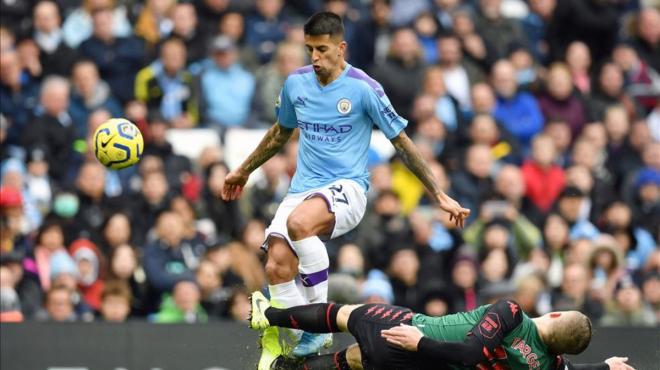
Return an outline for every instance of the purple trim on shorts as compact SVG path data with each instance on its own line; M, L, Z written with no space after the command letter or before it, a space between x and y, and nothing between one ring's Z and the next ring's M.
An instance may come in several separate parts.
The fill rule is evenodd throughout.
M381 97L385 95L384 91L382 87L379 83L369 76L362 70L354 67L351 67L347 73L346 77L349 77L364 81L376 92L379 97Z
M303 286L307 287L311 287L328 280L328 269L326 269L316 272L308 274L300 273L300 276Z
M291 74L304 74L309 73L313 71L313 67L312 65L309 65L298 68Z
M311 194L310 194L303 200L307 200L317 196L321 197L326 203L328 210L329 213L335 214L335 213L332 209L332 208L330 200L326 197L326 195L320 192L316 192Z
M283 234L276 232L270 232L266 238L266 240L262 243L261 248L264 252L268 252L268 241L271 236L274 236L278 238L283 239L294 254L298 259L298 256L295 250L291 244L290 244L288 239Z

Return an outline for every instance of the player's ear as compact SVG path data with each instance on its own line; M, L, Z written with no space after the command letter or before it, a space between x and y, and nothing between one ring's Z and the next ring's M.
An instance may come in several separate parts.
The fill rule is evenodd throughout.
M339 49L339 56L341 56L345 55L345 53L347 46L347 42L343 40L339 43L338 47Z

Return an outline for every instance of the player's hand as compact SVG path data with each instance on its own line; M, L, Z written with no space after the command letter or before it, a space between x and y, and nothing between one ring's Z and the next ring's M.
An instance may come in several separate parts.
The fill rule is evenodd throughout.
M450 221L454 221L455 225L462 228L464 227L465 220L470 214L470 210L466 208L461 207L459 203L450 197L443 193L438 196L439 207L450 214Z
M239 168L233 171L232 171L226 175L223 187L221 194L222 199L226 201L234 200L239 198L246 183L249 177L249 173L247 173Z
M423 333L416 327L402 324L399 326L381 331L381 336L387 340L390 343L409 351L417 351L419 342L423 336Z
M606 365L607 363L608 365L610 370L635 370L633 367L625 363L628 361L628 357L612 357L605 360Z

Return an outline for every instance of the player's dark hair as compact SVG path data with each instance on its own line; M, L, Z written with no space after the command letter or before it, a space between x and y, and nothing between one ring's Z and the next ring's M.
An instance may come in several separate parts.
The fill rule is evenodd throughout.
M304 25L304 35L317 36L328 35L331 37L344 35L344 28L342 20L339 16L331 12L318 12L310 17Z

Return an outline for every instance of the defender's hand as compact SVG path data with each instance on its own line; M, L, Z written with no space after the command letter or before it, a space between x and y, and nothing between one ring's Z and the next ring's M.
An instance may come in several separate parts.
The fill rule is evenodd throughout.
M417 351L419 342L423 336L422 332L416 327L402 324L400 326L381 331L381 336L384 338L390 343L409 351Z
M612 357L605 360L606 365L607 363L608 365L610 370L634 370L634 368L627 364L625 363L628 361L628 357Z
M464 226L465 220L470 214L470 210L466 208L461 207L459 203L450 197L444 194L440 194L442 195L438 195L437 199L439 203L439 207L450 214L450 221L454 221L456 226L463 228Z
M239 198L246 183L249 177L249 173L244 172L240 168L230 172L226 175L223 187L221 194L222 199L226 201L234 200Z

